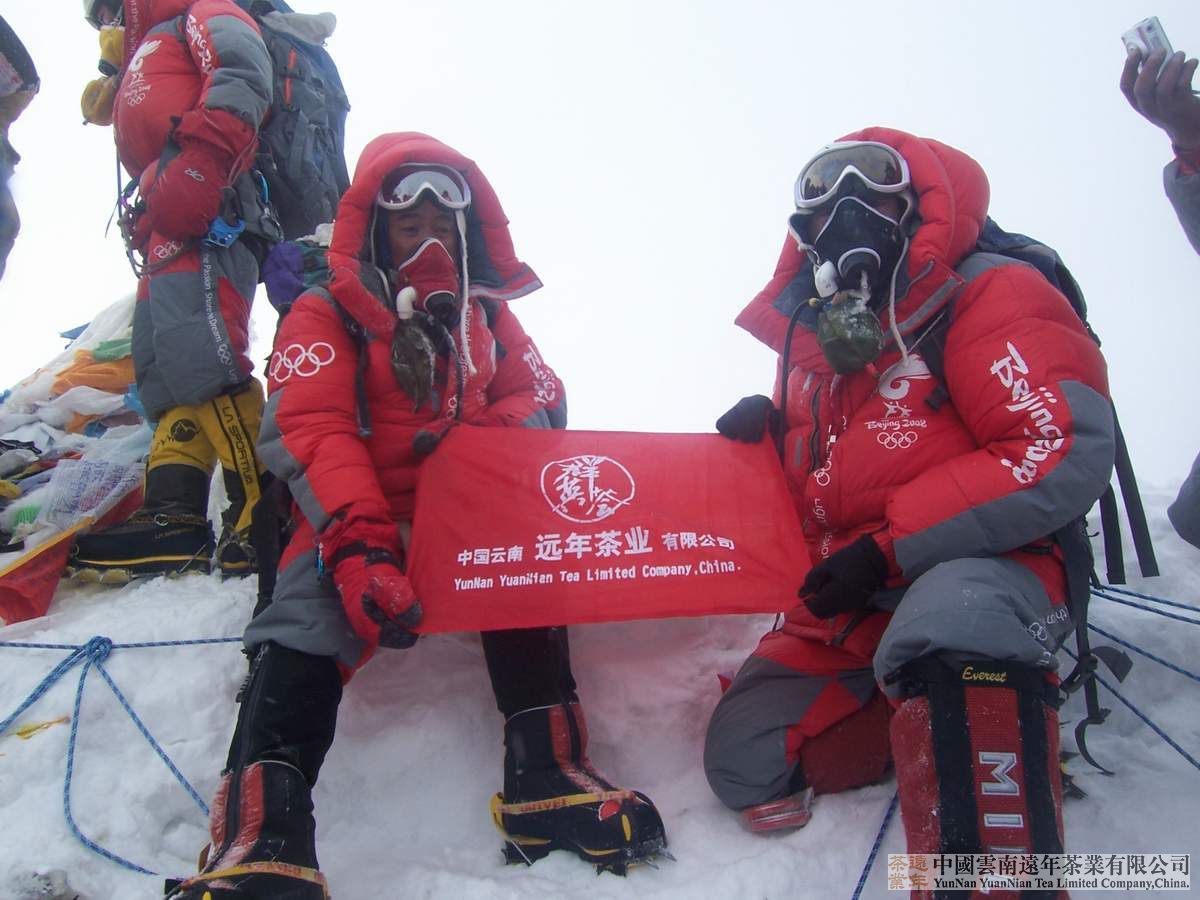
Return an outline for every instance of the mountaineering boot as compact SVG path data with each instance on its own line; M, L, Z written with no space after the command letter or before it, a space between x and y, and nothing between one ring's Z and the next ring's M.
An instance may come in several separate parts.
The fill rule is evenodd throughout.
M641 863L653 864L658 857L665 856L667 843L662 819L650 799L640 792L615 788L594 769L587 757L587 728L578 702L524 710L510 717L505 725L504 791L492 799L493 820L506 839L505 854L508 863L532 863L556 849L568 850L596 865L598 870L624 875L628 867Z
M797 764L789 780L786 796L745 808L741 812L742 823L749 830L759 833L801 828L811 820L815 796L840 792L881 781L891 764L888 740L890 705L881 693L876 692L862 707L819 734L804 740L800 745Z
M1062 798L1057 706L1061 698L1052 674L1017 664L986 660L951 667L930 656L905 665L899 672L903 701L891 720L891 741L908 854L1063 854ZM986 895L992 900L1025 897L1058 897L1054 891L1018 891L995 887ZM932 897L932 892L913 891L913 897Z
M144 505L123 523L78 537L68 566L74 576L106 583L122 583L139 576L209 571L213 536L206 512L210 473L185 464L163 464L147 471Z
M216 562L223 576L230 577L252 574L258 572L258 557L253 538L251 521L261 499L262 479L256 475L253 484L253 502L249 504L242 479L238 473L223 467L222 474L227 496L231 502L222 515L222 531L216 547ZM247 522L242 526L243 518Z
M239 771L224 774L212 805L210 822L212 842L206 856L202 857L201 873L174 886L166 897L179 900L324 900L330 896L325 878L319 871L315 847L315 824L310 787L299 770L282 761L256 762Z
M260 464L255 450L264 404L262 385L257 380L250 379L231 390L195 407L196 417L220 464L227 498L230 504L222 514L222 532L216 548L216 563L224 576L238 576L257 572L257 556L252 539L252 520L262 495L264 470Z
M281 900L323 900L329 892L318 867L311 791L333 739L343 684L335 661L267 642L258 647L239 698L240 708L226 767L212 805L210 845L202 855L199 874L176 885L166 896L180 900L270 898Z

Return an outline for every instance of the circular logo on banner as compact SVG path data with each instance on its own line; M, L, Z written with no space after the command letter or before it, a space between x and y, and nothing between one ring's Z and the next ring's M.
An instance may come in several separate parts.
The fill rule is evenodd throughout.
M623 465L610 457L585 455L549 462L542 470L540 481L542 495L555 513L569 521L582 524L598 522L607 518L632 501L635 493L635 483L633 477Z

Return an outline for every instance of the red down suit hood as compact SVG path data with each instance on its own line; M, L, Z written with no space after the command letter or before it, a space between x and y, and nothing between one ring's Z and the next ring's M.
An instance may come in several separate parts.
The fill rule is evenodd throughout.
M370 142L362 152L350 186L339 203L330 251L331 270L344 269L339 281L356 274L370 258L371 227L375 212L375 202L386 175L403 165L417 163L436 164L456 169L470 186L472 202L466 213L469 289L473 298L507 302L527 294L543 286L535 273L516 258L508 228L509 222L491 185L475 163L435 138L416 132L382 134ZM377 328L390 332L390 327L373 308L376 304L361 308L355 303L350 312L364 324L374 321Z
M566 414L563 387L509 308L509 302L542 286L534 272L515 257L505 215L494 191L473 161L428 135L410 132L381 135L366 146L338 209L329 255L330 285L304 292L281 322L268 370L268 401L259 450L269 469L287 480L308 524L295 540L311 549L314 531L328 550L356 539L372 546L397 546L395 523L411 518L420 459L417 442L430 450L429 442L457 422L497 426L562 427ZM400 324L382 274L369 260L375 201L385 176L402 164L429 163L455 168L469 182L473 199L465 220L470 293L461 310L461 325L452 329L435 360L430 396L418 404L401 386L392 365L393 340L420 326L420 317Z
M987 177L980 165L965 153L934 140L887 128L871 127L846 135L839 141L873 141L894 147L908 162L912 186L917 196L917 227L911 238L897 281L896 319L900 331L906 338L927 324L953 292L936 289L957 278L952 270L975 245L987 217L990 193ZM737 318L737 324L777 351L782 351L788 320L781 321L776 309L793 294L802 302L815 295L810 261L788 234L772 279ZM796 364L808 369L828 369L813 333L799 329L792 345Z

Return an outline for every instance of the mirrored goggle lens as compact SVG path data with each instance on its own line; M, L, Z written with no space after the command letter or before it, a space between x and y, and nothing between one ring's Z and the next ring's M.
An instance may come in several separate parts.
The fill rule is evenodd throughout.
M407 209L417 203L426 192L430 193L438 203L452 210L461 210L469 206L471 201L470 191L465 181L447 172L429 169L423 169L406 174L390 187L386 185L377 199L378 205L389 210Z
M888 192L896 192L907 186L907 177L900 157L889 148L878 145L853 145L833 148L811 161L798 178L795 191L795 200L797 208L810 208L823 202L833 194L842 180L851 170L871 188Z
M90 12L84 19L97 30L107 26L119 27L124 25L124 11L123 4L115 6L99 0L93 6Z

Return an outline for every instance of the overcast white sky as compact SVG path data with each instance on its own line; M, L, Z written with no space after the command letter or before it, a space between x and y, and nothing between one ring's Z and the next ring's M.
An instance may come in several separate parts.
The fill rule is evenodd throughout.
M655 2L615 0L592 4L534 2L295 0L300 12L336 11L339 29L330 42L351 98L347 153L352 166L362 146L378 132L421 129L475 158L497 190L510 218L517 251L547 286L513 308L567 386L573 428L709 432L716 417L744 393L771 392L774 357L731 322L771 275L783 240L796 169L823 143L866 124L887 125L942 140L975 155L992 179L992 214L1004 227L1038 236L1059 249L1083 286L1110 364L1114 392L1138 470L1149 482L1178 483L1200 445L1200 421L1195 400L1200 260L1187 243L1161 190L1161 167L1171 158L1167 138L1130 110L1116 87L1124 57L1119 34L1145 15L1159 15L1177 50L1200 51L1200 6L1193 0L1059 2L944 0L937 2ZM115 162L109 130L80 125L78 94L94 73L99 47L75 0L4 0L3 13L33 54L44 88L9 136L23 157L12 185L25 223L0 289L6 339L0 358L0 384L13 384L62 349L57 332L84 322L134 285L117 235L103 233L115 196ZM275 316L263 294L256 305L259 359L266 355Z

